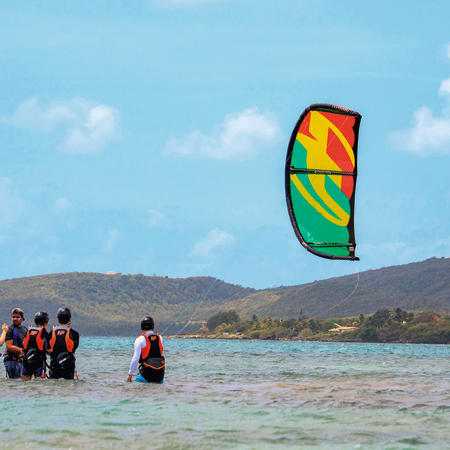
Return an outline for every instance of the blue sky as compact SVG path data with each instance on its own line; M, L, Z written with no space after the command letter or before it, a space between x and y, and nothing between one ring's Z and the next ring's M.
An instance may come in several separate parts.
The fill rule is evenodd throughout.
M281 1L201 0L95 1L3 2L0 8L0 122L1 144L0 188L0 279L58 272L81 271L136 273L176 276L212 275L226 281L259 288L300 283L438 256L450 257L450 4L446 1L424 2ZM315 257L303 249L293 233L285 205L283 168L288 141L296 119L306 106L319 102L333 103L359 111L363 116L360 133L355 225L359 262L331 261Z

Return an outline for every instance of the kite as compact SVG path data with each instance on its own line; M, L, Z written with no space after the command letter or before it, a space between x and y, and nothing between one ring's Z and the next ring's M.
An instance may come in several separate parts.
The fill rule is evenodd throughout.
M311 253L325 258L343 260L360 260L355 255L354 207L357 172L357 149L359 128L361 117L359 113L343 107L326 104L312 104L302 113L293 131L288 147L285 170L285 180L286 198L290 219L296 235L302 245Z

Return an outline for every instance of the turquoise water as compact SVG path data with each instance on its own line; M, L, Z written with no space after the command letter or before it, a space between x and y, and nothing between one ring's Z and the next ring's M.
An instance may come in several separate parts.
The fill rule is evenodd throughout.
M450 346L428 345L253 341L165 339L167 367L165 384L161 385L128 384L124 382L132 353L133 338L83 338L77 356L80 381L38 380L31 382L0 379L0 445L12 448L78 448L85 447L124 448L268 448L275 445L280 448L383 448L396 449L419 448L450 448Z

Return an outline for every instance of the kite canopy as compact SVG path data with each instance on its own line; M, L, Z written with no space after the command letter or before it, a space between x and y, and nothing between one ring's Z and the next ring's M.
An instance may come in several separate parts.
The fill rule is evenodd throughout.
M304 247L315 255L331 259L360 260L355 256L354 215L354 202L357 172L357 150L358 136L361 114L343 107L325 104L315 104L308 107L301 115L294 129L290 140L286 158L285 175L286 200L291 221L296 235Z

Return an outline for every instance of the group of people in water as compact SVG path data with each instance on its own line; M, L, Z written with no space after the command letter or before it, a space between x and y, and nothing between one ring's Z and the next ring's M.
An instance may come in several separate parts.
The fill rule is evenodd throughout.
M6 351L4 355L4 362L7 378L14 379L30 380L31 378L78 379L75 353L79 345L79 333L71 327L71 310L66 307L60 307L57 312L57 323L49 333L46 328L49 322L49 313L41 311L36 313L34 317L34 326L27 327L23 326L24 318L24 311L20 308L14 308L11 312L12 325L3 324L0 339L0 347L6 343ZM144 316L141 320L141 327L142 333L134 342L134 352L126 381L131 382L139 364L139 371L134 381L147 383L149 382L162 383L164 379L165 367L165 362L162 337L154 329L154 319L149 316ZM47 364L47 356L51 358Z
M24 313L21 308L14 308L11 312L12 323L9 327L5 324L2 325L2 334L0 338L0 344L6 343L6 351L4 357L4 361L7 377L13 379L21 378L29 381L32 377L39 378L46 378L48 369L48 378L59 378L72 379L76 376L75 363L75 352L79 344L79 333L70 327L71 312L68 308L62 307L57 312L58 323L49 333L46 328L49 321L49 315L45 312L36 312L34 319L34 325L28 328L23 325ZM50 363L47 368L47 353L50 357Z

